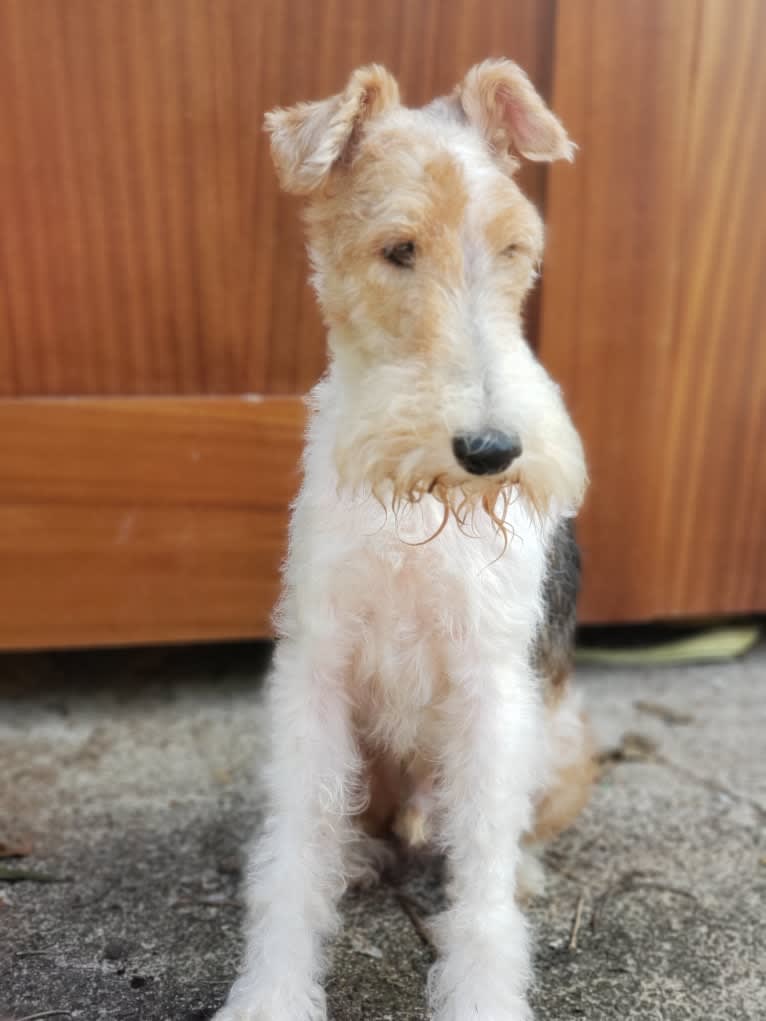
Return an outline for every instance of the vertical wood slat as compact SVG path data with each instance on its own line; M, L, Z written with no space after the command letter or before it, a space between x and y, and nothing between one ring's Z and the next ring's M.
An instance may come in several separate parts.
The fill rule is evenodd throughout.
M1 394L191 393L241 390L245 339L241 251L252 244L241 213L242 187L232 187L231 165L243 137L252 148L255 132L236 122L234 67L222 42L236 13L240 32L253 32L258 6L199 0L166 3L74 0L8 0L0 6L0 87L4 100L0 129L0 261L5 311L0 328L0 360L14 364L0 380Z
M451 88L472 63L494 52L518 58L545 91L549 79L554 0L521 0L511 5L458 0L454 3L356 0L318 4L292 0L4 0L0 7L0 316L0 396L304 392L324 366L324 335L309 287L297 202L280 196L261 127L264 111L272 106L326 95L341 88L353 67L375 59L387 64L400 78L406 100L417 104ZM536 166L526 176L535 199L542 200L544 172Z
M711 603L728 610L766 609L766 543L762 540L766 511L766 471L762 462L766 441L766 204L766 73L761 44L766 35L766 6L758 0L744 0L733 19L721 5L707 0L699 7L698 43L683 182L684 222L679 254L680 272L672 366L673 378L684 382L674 394L662 449L665 483L660 512L661 557L668 575L659 577L678 613L706 612Z
M566 392L589 453L593 486L580 523L588 577L582 609L585 620L620 620L766 609L766 552L757 522L766 519L766 491L755 453L763 444L766 373L763 335L764 299L755 282L764 272L763 241L766 207L761 182L766 169L763 62L757 56L766 12L758 0L745 0L733 19L716 3L597 0L559 5L553 101L580 147L575 168L553 169L548 191L549 247L543 286L541 355Z

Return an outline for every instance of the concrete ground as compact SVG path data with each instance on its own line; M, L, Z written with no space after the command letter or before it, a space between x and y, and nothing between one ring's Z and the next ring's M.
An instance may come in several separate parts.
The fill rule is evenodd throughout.
M203 1021L221 1003L236 966L240 948L240 848L258 820L258 772L263 750L263 710L255 678L262 674L269 650L245 647L2 657L0 670L0 1015L116 1021ZM766 1018L766 646L742 660L723 665L646 670L587 669L579 673L607 763L591 804L575 828L547 850L547 892L531 907L536 943L537 984L533 994L538 1019L603 1021L725 1021ZM431 952L423 922L442 900L438 861L408 864L375 889L346 898L346 928L337 943L327 990L334 1021L419 1021Z

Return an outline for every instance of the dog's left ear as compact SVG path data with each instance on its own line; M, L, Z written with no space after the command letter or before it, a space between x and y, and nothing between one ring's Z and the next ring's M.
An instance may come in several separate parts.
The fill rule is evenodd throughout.
M306 195L323 187L333 171L348 161L355 139L367 120L398 104L399 94L397 82L383 66L373 64L359 68L353 72L343 92L322 101L302 103L288 109L277 109L265 114L265 129L270 134L272 155L282 188L289 193Z
M515 63L506 59L489 59L471 69L456 90L456 96L467 119L484 137L493 149L503 155L513 151L530 160L539 161L551 161L561 159L573 161L575 147L568 137L561 123L549 109L534 88L525 72Z

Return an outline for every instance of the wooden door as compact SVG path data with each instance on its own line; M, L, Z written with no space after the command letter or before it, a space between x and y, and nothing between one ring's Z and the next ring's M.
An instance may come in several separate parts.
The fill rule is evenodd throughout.
M550 90L555 0L517 0L512 4L479 0L314 3L302 0L0 0L0 648L266 636L284 545L286 506L295 485L303 413L300 399L324 366L324 340L307 278L297 203L279 196L261 126L265 109L338 91L355 65L383 61L398 75L406 101L417 104L451 88L471 64L491 54L511 55L526 67L544 94ZM537 167L526 173L526 188L544 206L545 174Z
M553 103L580 147L575 165L552 170L548 192L549 243L543 286L540 355L564 388L586 443L593 483L580 526L587 576L582 611L585 620L615 621L766 611L766 472L762 456L766 446L766 191L766 63L763 59L766 7L762 0L742 0L733 6L709 0L577 0L558 5Z

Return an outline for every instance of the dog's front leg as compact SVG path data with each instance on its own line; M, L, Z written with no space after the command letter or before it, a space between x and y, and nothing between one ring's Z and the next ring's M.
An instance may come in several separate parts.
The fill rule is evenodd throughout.
M326 1016L322 986L323 944L337 922L337 903L344 887L342 847L349 826L359 768L359 757L351 727L348 701L344 692L344 666L336 643L326 640L319 651L286 642L279 647L270 689L272 757L269 769L269 804L265 830L257 843L249 865L246 889L249 913L243 969L216 1021L319 1021Z
M429 978L429 998L436 1021L528 1021L531 1017L525 994L530 977L530 953L526 922L515 899L516 875L520 857L519 841L531 822L532 798L543 765L541 711L534 681L526 661L486 664L467 657L454 664L451 692L444 707L438 788L441 834L450 860L452 905L436 922L441 955Z

